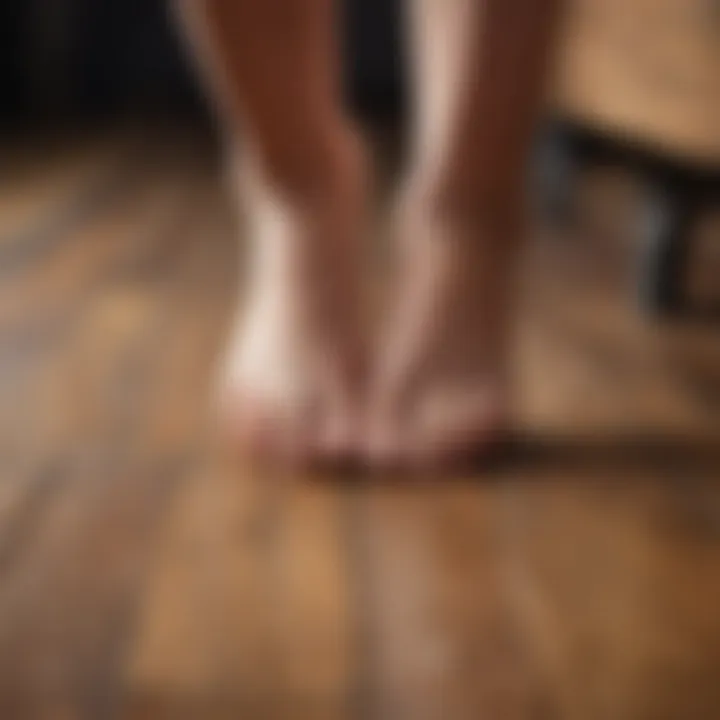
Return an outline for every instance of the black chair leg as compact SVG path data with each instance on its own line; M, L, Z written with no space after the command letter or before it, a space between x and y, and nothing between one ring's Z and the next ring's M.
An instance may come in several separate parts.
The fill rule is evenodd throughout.
M691 247L691 237L697 214L697 195L689 182L683 179L675 178L671 180L651 180L640 223L640 244L638 293L641 306L648 314L655 316L675 314L683 309L685 299L684 294L685 278Z

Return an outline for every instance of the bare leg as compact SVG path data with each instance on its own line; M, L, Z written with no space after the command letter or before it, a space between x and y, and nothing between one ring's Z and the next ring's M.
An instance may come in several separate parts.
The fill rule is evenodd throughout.
M486 447L507 424L509 386L507 360L513 301L513 274L523 221L523 191L526 160L542 92L545 62L553 34L558 3L546 0L410 0L414 45L415 130L410 172L398 211L398 228L403 272L398 290L396 312L376 374L371 413L370 452L379 461L446 461Z
M335 44L333 0L180 0L181 13L234 154L238 136L243 147L235 174L245 198L250 233L247 289L233 333L225 374L223 400L232 433L256 449L305 455L343 453L352 442L359 363L357 268L355 257L363 207L363 160L356 136L342 112L337 72L339 65Z

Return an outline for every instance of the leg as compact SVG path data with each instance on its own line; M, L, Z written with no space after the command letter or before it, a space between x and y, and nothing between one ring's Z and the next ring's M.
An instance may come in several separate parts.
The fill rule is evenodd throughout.
M542 93L545 61L553 34L558 3L545 0L410 0L414 43L415 132L410 172L398 213L403 275L390 337L376 373L369 452L384 459L453 459L487 443L506 421L508 387L507 356L513 300L513 274L521 231L526 163Z
M250 233L247 289L233 333L224 378L223 402L231 428L256 449L307 453L340 451L350 440L355 386L359 352L355 258L363 199L361 158L357 139L341 110L332 0L181 0L182 16L232 149L241 135L242 153L236 172L247 206Z

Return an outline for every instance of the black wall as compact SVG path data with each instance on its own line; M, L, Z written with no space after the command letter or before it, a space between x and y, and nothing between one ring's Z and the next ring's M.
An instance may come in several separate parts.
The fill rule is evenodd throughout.
M71 115L103 115L138 110L161 110L202 112L203 103L168 12L169 0L0 0L0 118L50 118ZM357 107L368 113L393 113L402 103L402 77L398 11L399 0L344 0L342 14L345 37L345 73L348 99Z

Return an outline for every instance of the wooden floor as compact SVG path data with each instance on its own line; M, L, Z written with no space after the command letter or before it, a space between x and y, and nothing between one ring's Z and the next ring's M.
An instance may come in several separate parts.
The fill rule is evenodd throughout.
M480 472L412 481L397 477L283 477L252 469L216 443L206 410L212 367L228 318L237 262L231 220L211 161L202 147L169 133L153 138L123 133L107 138L3 146L0 187L0 717L7 720L97 718L137 720L187 719L590 720L710 720L720 717L720 337L717 326L685 322L661 328L639 318L629 298L628 256L587 239L536 237L529 250L518 357L524 442L509 462Z

